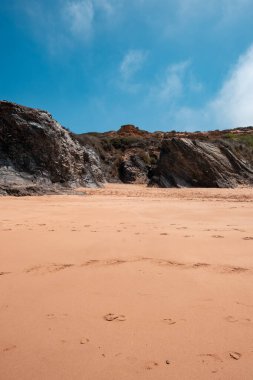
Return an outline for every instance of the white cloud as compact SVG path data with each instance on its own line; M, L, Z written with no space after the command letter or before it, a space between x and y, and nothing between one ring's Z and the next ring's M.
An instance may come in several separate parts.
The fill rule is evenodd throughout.
M226 126L253 125L253 49L253 44L247 51L247 52L240 57L237 63L233 68L218 94L216 98L209 104L210 112L216 114L217 124L226 124Z
M203 83L202 83L196 79L194 75L191 72L189 80L188 87L190 91L190 92L195 93L200 93L204 90L204 86Z
M253 125L253 44L252 44L246 52L239 58L237 63L232 68L217 94L201 108L192 108L179 105L167 113L167 119L179 130L198 130L225 129Z
M185 84L184 83L184 79L186 71L190 65L190 61L184 61L176 64L171 65L167 68L165 77L162 82L155 91L157 94L158 98L167 101L174 101L182 95Z
M142 67L147 57L147 52L140 50L131 50L127 52L123 58L122 62L121 62L119 70L123 80L127 81L132 79L132 78Z
M122 0L56 0L48 3L43 0L22 0L22 10L20 6L20 11L24 13L28 20L27 27L29 27L34 38L47 47L48 51L53 55L56 55L71 48L81 43L87 43L95 34L97 30L108 29L113 25L118 18L115 13L119 12Z
M68 26L70 30L73 35L78 36L85 39L89 38L92 32L94 15L94 8L92 0L80 0L78 1L68 1L65 5L63 10L65 19Z

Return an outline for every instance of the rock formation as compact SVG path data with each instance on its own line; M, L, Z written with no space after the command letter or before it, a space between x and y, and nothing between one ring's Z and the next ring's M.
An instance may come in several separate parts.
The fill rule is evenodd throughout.
M207 142L182 138L171 138L163 141L157 166L153 171L151 175L150 185L156 185L162 187L216 187L223 188L234 187L240 184L253 184L253 171L250 166L236 156L222 140L217 142Z
M120 164L119 167L119 179L124 183L129 183L143 184L147 183L148 179L148 173L150 168L144 160L137 154L126 154L122 159Z
M139 183L149 183L159 186L232 186L242 183L250 183L250 171L253 166L253 127L249 127L219 131L199 132L148 132L131 125L124 125L117 131L112 131L101 133L89 133L74 136L84 145L90 144L96 151L100 157L105 177L108 182ZM176 143L172 150L175 153L170 163L170 167L174 170L173 165L180 165L185 169L179 173L177 181L173 181L172 177L168 180L170 169L168 164L165 170L165 165L163 161L163 154L165 149L165 162L168 153L165 141L173 139L178 142L178 155L176 151ZM192 154L197 156L199 164L203 166L203 173L211 166L210 174L216 167L217 173L221 172L216 181L215 177L201 175L200 180L197 179L199 168L195 171ZM175 168L175 179L179 170ZM180 161L183 152L184 162ZM157 168L160 152L161 158ZM161 168L162 174L158 172ZM188 145L184 141L189 141Z
M149 170L155 166L159 155L161 143L161 139L153 138L152 134L147 134L147 136L141 136L136 133L139 129L133 126L122 126L118 132L99 133L74 135L82 145L89 145L95 149L101 160L104 175L108 182L139 183L147 184L149 180L148 175ZM131 131L135 132L131 135Z
M74 139L70 135L60 124L56 122L48 112L36 109L29 108L1 100L0 105L0 194L24 195L33 194L41 194L51 192L67 190L79 186L97 186L102 183L104 179L100 166L100 160L98 156L92 148L88 146L82 146Z
M76 186L98 186L106 180L110 182L140 183L163 187L234 187L240 184L253 184L253 127L248 127L231 130L187 133L189 132L148 132L130 124L124 125L117 131L112 131L101 133L88 133L79 135L69 132L53 119L48 112L30 108L4 101L0 102L0 194L24 195L54 192L72 191Z

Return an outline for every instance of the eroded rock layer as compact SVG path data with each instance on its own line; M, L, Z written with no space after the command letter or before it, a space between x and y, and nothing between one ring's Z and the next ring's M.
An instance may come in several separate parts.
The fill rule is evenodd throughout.
M58 122L56 122L48 112L36 109L26 107L9 102L1 101L0 104L0 194L26 195L33 194L40 194L65 190L81 186L98 186L104 181L104 177L100 168L100 160L98 156L92 148L88 146L82 146L70 136L69 132L64 129Z
M171 138L163 141L161 149L160 157L157 163L157 167L152 172L150 184L162 187L214 187L223 188L234 187L241 184L253 184L253 171L249 165L243 160L238 158L223 141L215 142L207 142L182 138Z

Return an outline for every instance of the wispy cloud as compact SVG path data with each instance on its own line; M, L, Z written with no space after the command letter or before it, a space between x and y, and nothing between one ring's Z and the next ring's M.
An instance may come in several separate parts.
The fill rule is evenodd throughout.
M196 77L193 72L191 60L187 58L187 60L182 61L168 65L166 69L161 72L156 78L156 79L149 83L149 102L153 102L153 101L161 107L166 107L177 106L178 103L182 103L188 98L194 95L202 93L204 90L204 86Z
M63 8L63 16L67 26L72 34L83 39L88 39L92 33L94 16L94 8L93 4L91 0L80 0L78 1L67 1Z
M145 64L146 60L148 56L148 52L143 50L133 49L135 50L130 50L126 52L121 61L118 68L118 74L117 78L114 82L118 88L119 88L124 92L133 94L138 92L142 90L146 85L141 81L139 76Z
M154 95L156 95L158 99L164 101L169 102L174 101L182 95L183 91L185 85L184 80L186 72L190 65L190 61L185 61L170 65L167 69L165 76L162 80L158 87L154 89Z
M73 35L81 38L87 40L91 37L96 28L96 23L95 16L102 16L110 19L115 13L117 8L112 0L69 0L64 4L63 9L64 17L65 21Z
M217 96L209 105L211 111L217 114L217 124L228 124L233 126L246 125L253 125L253 106L252 108L253 100L253 45L251 45L249 49L240 57L236 65L232 69L229 74Z
M147 57L147 52L140 50L131 50L127 52L123 58L119 68L119 70L123 80L127 81L131 79L142 67Z
M119 7L115 0L56 0L52 3L44 2L40 0L23 0L22 11L26 16L28 20L27 24L31 29L32 35L41 43L46 46L50 53L56 54L62 50L66 53L67 49L80 44L89 42L95 34L98 29L102 29L107 25L113 22L115 14Z
M243 126L253 125L253 44L252 44L244 54L240 56L237 62L232 68L215 96L210 100L201 108L192 108L178 105L172 112L167 114L167 118L171 120L178 129L194 130L219 129L233 128Z

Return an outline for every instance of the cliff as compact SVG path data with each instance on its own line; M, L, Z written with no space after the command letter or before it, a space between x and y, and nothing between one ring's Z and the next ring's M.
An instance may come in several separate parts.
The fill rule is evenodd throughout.
M150 132L142 130L132 125L124 125L119 130L102 133L89 133L74 136L83 144L87 144L93 147L100 156L104 174L108 182L114 182L152 184L158 186L188 186L227 187L251 183L251 172L253 165L253 127L238 128L220 131L198 132Z
M213 187L224 188L235 187L239 185L253 185L253 171L247 163L234 154L227 144L222 141L210 142L205 142L196 140L172 138L173 139L164 140L162 144L160 156L156 167L151 174L150 185L156 185L160 187Z
M55 121L49 113L45 111L30 108L1 100L0 105L0 194L23 195L36 194L40 194L52 192L60 192L72 189L79 186L99 186L104 180L100 165L100 158L90 146L82 146L75 140L70 135L59 123Z
M56 121L52 117L48 112L30 108L4 101L0 102L0 194L21 195L42 194L56 192L72 192L76 187L99 186L105 181L116 182L148 184L152 186L167 187L179 187L183 186L192 187L234 187L240 185L253 185L253 127L248 127L221 131L199 132L190 133L186 132L163 132L159 131L152 133L138 128L130 124L124 125L117 131L111 131L103 133L88 133L79 135L69 132Z

